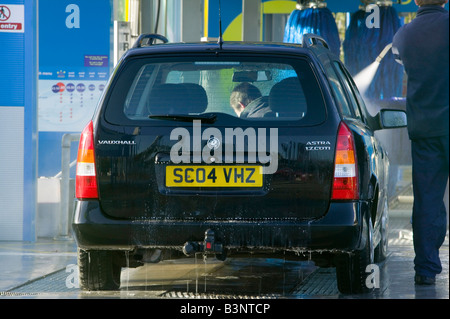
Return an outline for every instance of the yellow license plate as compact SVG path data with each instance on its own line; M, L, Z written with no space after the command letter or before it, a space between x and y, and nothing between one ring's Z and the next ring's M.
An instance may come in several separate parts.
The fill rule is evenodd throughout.
M262 166L225 166L214 165L210 166L166 166L166 187L262 187L263 183L263 171Z

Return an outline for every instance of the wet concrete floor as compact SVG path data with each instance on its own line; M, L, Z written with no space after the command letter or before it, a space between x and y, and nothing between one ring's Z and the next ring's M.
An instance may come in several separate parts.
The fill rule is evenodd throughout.
M380 272L379 286L372 294L352 295L340 294L337 289L334 268L320 268L307 261L299 262L268 258L249 258L227 259L224 263L213 258L203 259L202 257L167 260L157 264L147 264L138 268L123 268L120 289L112 292L84 292L79 289L78 284L76 258L76 244L71 240L55 240L41 239L34 243L20 242L0 242L0 299L91 299L95 298L148 299L263 299L449 299L449 257L448 236L440 251L444 271L437 277L436 286L416 286L414 282L412 234L408 211L397 211L391 213L390 222L389 254L387 260L378 265Z

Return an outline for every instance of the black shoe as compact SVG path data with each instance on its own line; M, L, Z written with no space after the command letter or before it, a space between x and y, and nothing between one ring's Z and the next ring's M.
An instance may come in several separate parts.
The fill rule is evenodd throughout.
M420 285L434 285L435 283L435 278L433 277L429 277L415 274L415 284Z

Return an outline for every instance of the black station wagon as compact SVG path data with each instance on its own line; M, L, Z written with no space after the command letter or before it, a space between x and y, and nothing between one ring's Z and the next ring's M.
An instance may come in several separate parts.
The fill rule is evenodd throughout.
M371 290L366 284L368 266L385 258L387 246L388 204L387 184L389 164L387 154L374 135L375 130L406 126L406 114L399 110L380 110L375 117L369 114L354 82L339 58L333 55L323 39L314 35L305 35L303 45L292 44L225 42L151 44L160 35L142 35L133 47L124 55L112 74L95 114L82 133L79 145L76 179L76 204L73 229L78 248L78 260L81 288L88 290L119 289L121 267L136 267L146 262L157 262L164 259L191 256L197 253L213 255L221 260L243 256L262 256L314 260L320 267L336 267L338 287L342 293L357 293ZM246 102L233 95L238 91L247 96ZM241 110L237 111L234 105L236 98Z

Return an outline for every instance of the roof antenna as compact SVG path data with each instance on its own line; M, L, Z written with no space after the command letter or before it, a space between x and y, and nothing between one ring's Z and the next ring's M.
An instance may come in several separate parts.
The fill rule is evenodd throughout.
M221 1L219 0L219 37L218 42L220 50L222 50L223 40L222 33L222 29L221 12Z

